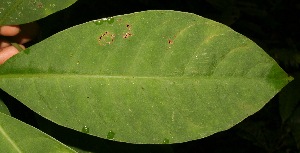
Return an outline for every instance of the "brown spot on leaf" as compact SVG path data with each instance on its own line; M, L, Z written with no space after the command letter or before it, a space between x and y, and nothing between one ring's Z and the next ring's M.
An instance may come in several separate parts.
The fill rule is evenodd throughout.
M36 4L37 8L43 8L43 4L40 2L39 2Z
M100 35L98 39L98 43L102 46L105 46L106 44L110 44L114 41L115 35L116 34L111 34L111 33L107 31L105 32L101 35Z
M123 38L126 38L124 39L131 37L133 35L131 31L131 25L130 24L126 24L127 31L126 29L126 31L124 35L123 33Z
M127 38L133 35L129 32L126 32L124 36L122 37L126 39Z

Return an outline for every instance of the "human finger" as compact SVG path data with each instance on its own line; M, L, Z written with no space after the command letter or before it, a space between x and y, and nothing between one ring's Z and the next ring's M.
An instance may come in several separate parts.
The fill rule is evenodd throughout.
M17 25L11 25L9 26L0 26L0 35L7 36L13 36L17 35L20 31L20 27Z
M18 44L23 44L28 42L33 39L33 38L37 36L39 27L37 23L33 22L32 23L28 23L23 25L20 25L20 29L21 29L20 33L19 33L15 36L10 39L14 40L16 42L20 43Z
M16 48L12 46L7 46L9 47L2 48L0 51L0 64L2 64L7 60L16 54L20 52L16 49ZM22 45L19 46L24 49L26 48Z
M7 47L11 45L9 42L4 40L0 40L0 49L6 47Z

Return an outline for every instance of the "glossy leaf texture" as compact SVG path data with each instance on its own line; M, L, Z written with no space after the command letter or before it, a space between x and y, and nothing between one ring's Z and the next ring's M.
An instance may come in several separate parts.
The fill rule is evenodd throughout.
M15 56L6 63L0 67L0 87L5 91L22 102L34 111L57 124L100 137L123 142L148 144L179 143L202 138L223 130L228 129L260 109L289 82L290 78L262 49L249 39L224 25L208 19L193 14L173 11L147 11L101 19L76 26L56 34L40 43L35 45Z
M4 114L0 113L0 148L0 152L12 153L13 152L66 152L64 153L71 152L76 152L71 149L47 135L35 128Z
M28 1L22 0L3 0L1 1L0 2L0 25L12 25L28 23L45 17L49 15L65 8L71 5L77 1L75 0L63 0L65 1L57 0L26 0Z

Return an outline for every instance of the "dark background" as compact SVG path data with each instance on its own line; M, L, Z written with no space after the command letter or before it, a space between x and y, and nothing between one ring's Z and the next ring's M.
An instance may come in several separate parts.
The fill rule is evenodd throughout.
M286 87L277 95L261 110L227 131L220 132L206 138L179 144L165 145L136 145L114 142L109 141L94 137L85 135L75 131L63 128L42 118L14 99L2 91L0 93L0 97L4 97L4 101L10 110L13 116L41 129L66 144L85 150L96 152L166 152L171 149L176 153L188 153L205 152L222 153L226 152L233 153L296 153L300 152L300 114L299 95L300 91L299 74L300 55L299 50L300 40L300 0L193 0L162 0L158 1L150 0L118 0L110 1L80 0L68 8L37 21L40 26L40 32L38 38L26 45L29 46L34 44L56 33L69 27L96 19L113 16L148 10L173 10L193 13L222 23L229 26L236 31L246 36L254 41L276 60L281 67L288 73L296 79ZM113 150L119 147L119 151Z

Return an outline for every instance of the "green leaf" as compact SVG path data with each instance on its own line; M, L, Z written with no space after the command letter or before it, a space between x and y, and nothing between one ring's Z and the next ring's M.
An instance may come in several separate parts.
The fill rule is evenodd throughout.
M11 102L6 98L7 96L8 95L3 93L6 93L2 90L0 90L0 113L3 113L9 116L11 115L9 110L5 103L5 101L7 102Z
M178 143L202 138L217 132L228 129L260 109L291 80L272 58L253 42L244 36L221 24L193 14L173 11L148 11L102 19L73 27L57 34L15 56L6 63L0 67L0 87L39 114L56 123L80 131L89 132L89 134L118 141L134 143Z
M76 0L67 0L61 1L63 0L29 0L27 1L23 0L4 0L0 2L0 25L12 25L28 23L42 18L65 8L76 2Z
M0 98L0 113L3 113L7 115L10 115L10 113L7 107L3 101L1 97Z
M4 114L0 113L0 152L6 153L19 152L75 152L69 148L51 137L32 127L26 124Z
M36 117L39 129L63 143L71 147L76 151L80 153L86 153L84 152L95 153L132 153L173 153L172 145L161 145L151 144L153 145L145 144L135 144L113 141L112 141L89 135L84 133L72 130L58 125L48 120L37 115Z

